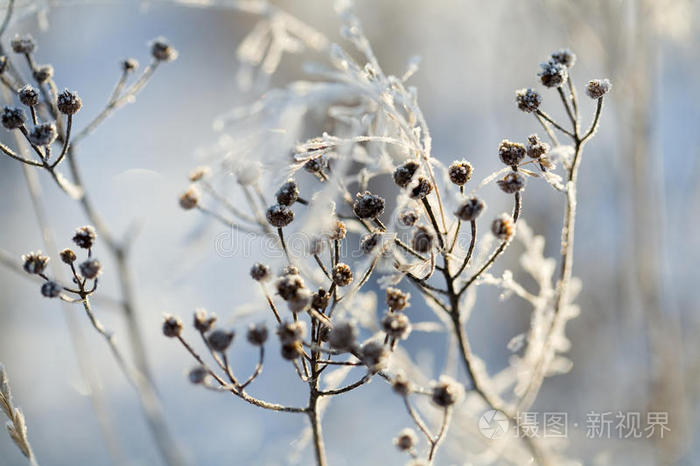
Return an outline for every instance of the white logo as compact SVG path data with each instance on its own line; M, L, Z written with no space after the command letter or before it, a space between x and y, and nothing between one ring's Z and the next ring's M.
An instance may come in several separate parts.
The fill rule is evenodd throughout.
M480 417L478 424L479 430L484 437L492 440L500 438L508 432L509 428L509 421L506 415L502 412L498 410L489 410Z

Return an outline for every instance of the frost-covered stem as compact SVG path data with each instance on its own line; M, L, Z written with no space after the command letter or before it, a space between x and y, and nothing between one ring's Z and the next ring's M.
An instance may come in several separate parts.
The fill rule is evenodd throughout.
M319 406L319 400L322 393L319 389L319 379L320 375L319 366L320 353L316 350L312 350L311 355L311 376L308 381L309 387L309 400L307 410L312 431L312 438L317 466L326 466L327 462ZM319 345L320 341L314 342Z
M284 237L282 228L277 228L277 232L284 252L288 262L291 265L293 265L291 257L288 251L288 250Z
M558 86L557 90L571 122L574 131L574 135L578 133L577 129L578 125L577 124L577 120L571 108L571 107L562 87L563 86Z
M428 459L431 465L434 460L435 454L436 454L440 444L444 438L448 427L450 422L452 411L449 406L444 408L443 418L440 430L435 438L431 440L431 447L429 453Z
M57 159L51 166L52 169L58 166L62 161L66 155L69 145L72 126L72 115L69 114L67 117L67 122L66 131L64 139L62 151Z
M422 200L423 205L429 217L434 230L438 238L439 243L441 250L445 248L445 244L442 233L439 227L429 202L425 196Z
M464 260L460 268L454 276L454 277L458 277L464 270L467 266L472 256L475 247L477 232L476 220L471 220L471 238L469 248L466 255Z
M535 114L542 119L548 122L557 129L568 136L574 138L574 134L570 131L564 128L551 118L549 115L538 109ZM542 123L546 130L549 128ZM556 140L554 137L552 141ZM548 135L550 131L547 131ZM556 142L555 145L559 145ZM552 135L549 136L552 138Z

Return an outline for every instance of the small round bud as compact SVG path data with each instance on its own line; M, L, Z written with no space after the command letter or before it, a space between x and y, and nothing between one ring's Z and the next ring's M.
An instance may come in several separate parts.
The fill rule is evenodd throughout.
M290 206L296 202L299 196L299 190L296 182L292 179L290 179L281 186L276 193L276 197L278 204L286 206Z
M343 263L339 263L333 268L332 273L332 277L333 281L337 286L342 287L346 286L352 283L353 279L353 274L351 268L347 264Z
M294 313L302 312L304 310L310 305L313 295L313 294L309 289L305 288L301 288L289 299L287 300L287 304L290 311Z
M465 221L475 221L485 208L485 203L481 200L475 197L472 197L463 202L460 206L455 212L455 214L460 220Z
M513 194L521 191L525 189L526 181L524 176L517 172L513 171L505 175L503 179L499 180L497 183L502 191L508 194Z
M516 90L516 102L519 109L524 112L529 113L535 112L538 109L542 102L542 98L540 94L533 89L529 88Z
M246 335L247 341L251 344L255 346L262 346L266 341L268 337L268 330L264 323L259 323L257 324L250 324Z
M414 210L410 209L406 209L400 213L399 218L399 222L405 226L411 227L416 223L418 219L418 214Z
M360 354L362 362L367 366L370 372L375 373L385 368L388 362L389 352L383 344L373 340L366 343L361 347Z
M303 355L303 347L301 341L296 341L294 342L286 343L281 346L281 354L282 358L291 361L295 360Z
M136 59L132 58L128 58L123 60L122 59L121 66L122 70L126 72L131 72L135 71L138 67L139 63Z
M154 59L158 61L165 62L169 62L175 60L178 56L177 50L170 45L167 40L161 37L156 39L151 42L151 53Z
M407 187L412 180L419 167L418 163L414 161L409 161L396 168L393 174L393 180L399 187L403 188Z
M69 91L68 89L64 89L57 97L57 107L60 112L67 115L72 115L76 113L81 109L82 105L82 100L76 92Z
M299 270L296 266L292 265L287 265L282 268L280 275L300 275Z
M42 274L45 270L47 266L50 259L49 257L42 254L40 250L36 252L31 252L22 256L23 268L27 273L32 274Z
M527 155L534 159L538 159L547 154L550 148L548 144L540 140L536 134L532 134L526 139L528 140L527 147Z
M195 208L198 204L200 200L201 195L198 189L192 186L180 196L179 200L179 204L183 209L188 210Z
M79 268L82 276L88 279L95 279L100 273L102 268L101 263L96 258L91 258L80 264Z
M250 276L255 280L261 282L268 281L272 276L270 267L262 263L255 263L250 270Z
M205 333L211 330L215 323L217 319L216 315L214 314L209 315L205 309L200 308L195 310L193 320L193 325L195 329L202 333Z
M266 214L266 218L269 224L275 227L280 228L284 227L290 224L294 219L294 212L285 206L279 204L275 204L267 209Z
M503 213L493 221L491 228L492 233L499 239L503 240L507 240L511 238L514 234L515 228L512 218L509 214Z
M162 330L164 335L169 338L176 337L180 336L182 332L184 326L182 322L179 318L170 315L166 315L163 323Z
M285 321L279 324L276 332L282 345L302 341L306 332L306 324L300 320L296 322L289 322Z
M341 221L337 221L332 229L329 234L329 239L334 240L340 240L344 239L347 233L347 227L345 223Z
M566 48L565 49L561 49L552 53L551 55L551 59L556 62L561 64L569 68L573 67L576 61L576 56L570 49Z
M77 258L75 252L68 248L61 251L60 256L61 260L66 264L72 264Z
M460 401L464 393L464 389L463 386L451 378L445 375L441 376L437 382L434 382L432 390L431 399L437 406L446 408L451 406Z
M207 176L210 172L209 167L205 166L197 167L191 171L188 177L189 181L193 182L193 183L201 180Z
M31 54L36 48L36 43L31 35L27 35L23 36L15 35L15 37L11 40L10 44L12 49L15 53L27 54Z
M550 61L540 64L541 70L538 74L543 85L547 87L561 87L568 79L568 72L566 66L553 60L548 60Z
M361 219L372 219L381 215L384 210L385 201L382 197L372 194L368 190L363 193L357 193L355 203L354 201L353 210L356 216Z
M49 122L45 123L41 123L36 126L28 133L27 137L31 143L37 146L48 146L54 142L58 135L56 127L53 122Z
M327 166L327 160L325 156L322 155L315 158L309 160L305 162L304 167L305 170L310 173L321 173Z
M39 102L39 93L34 87L29 84L27 84L18 90L18 96L20 101L25 105L31 107L36 106Z
M57 283L53 281L47 281L42 285L41 290L41 294L45 297L50 298L54 298L59 296L62 290L61 286Z
M612 88L611 82L607 79L596 79L588 82L586 89L586 93L590 98L594 99L598 99L602 97L609 92Z
M386 302L390 310L395 311L400 311L408 307L409 303L410 293L405 293L399 289L391 287L386 288Z
M417 437L413 429L407 428L403 429L393 441L395 446L401 451L408 451L412 450L415 446L417 442Z
M207 336L207 340L208 344L213 351L222 352L226 351L232 343L235 333L231 330L215 329Z
M363 236L360 243L360 248L364 254L368 254L372 252L380 243L382 239L382 233L378 232L370 233Z
M448 171L449 177L452 183L459 186L462 186L468 182L471 178L473 171L473 167L469 162L465 160L455 161L449 166Z
M358 330L355 324L350 321L343 321L335 324L330 331L328 337L328 342L331 348L341 351L350 351L355 347L355 343L358 335Z
M434 247L435 237L430 230L423 226L418 226L415 230L412 239L412 243L411 245L414 250L420 253L427 253Z
M392 387L395 393L400 394L398 395L404 396L408 395L411 391L411 386L410 382L403 372L398 372L392 381Z
M390 337L396 339L406 339L409 335L412 329L412 327L409 318L404 314L400 312L387 312L381 322L383 331Z
M19 128L25 123L26 117L23 111L20 108L4 106L2 114L0 117L2 124L5 128L10 130Z
M429 195L433 188L432 183L424 177L419 177L417 181L415 186L411 190L409 195L412 199L419 200L424 199L428 195Z
M188 373L188 378L191 383L196 385L204 383L210 374L204 366L197 366L190 370L189 375Z
M504 140L499 144L498 153L500 158L503 163L512 167L516 167L524 158L526 154L526 149L522 144L509 141L510 140Z
M49 65L39 65L33 73L33 75L36 81L41 84L45 83L51 79L54 74L54 70L53 66Z
M75 233L72 239L77 246L84 249L88 249L92 248L97 237L97 233L93 227L88 225L77 228Z
M279 295L286 301L290 300L297 294L299 290L304 288L305 286L303 279L297 274L287 274L280 277L276 282L276 288Z
M317 292L313 294L311 302L311 307L316 310L322 312L326 309L330 301L330 295L326 289L320 288Z

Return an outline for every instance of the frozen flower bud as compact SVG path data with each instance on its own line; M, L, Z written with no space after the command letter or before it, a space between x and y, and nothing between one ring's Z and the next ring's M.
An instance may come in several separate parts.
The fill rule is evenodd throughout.
M194 186L190 186L179 198L179 203L180 207L186 210L190 210L196 207L200 201L201 195L198 189Z
M451 406L458 402L464 394L464 390L463 386L451 378L443 375L433 385L431 397L432 400L437 406L446 408Z
M49 65L41 65L36 68L33 74L36 81L41 84L45 83L51 79L54 74L54 70L53 66Z
M409 335L412 329L410 319L404 314L400 312L387 312L381 322L383 331L390 337L396 339L406 339Z
M232 343L235 333L231 330L219 329L215 329L207 336L207 340L208 344L213 351L222 352L226 351Z
M0 117L2 124L5 128L10 130L19 128L25 123L26 117L23 111L20 108L4 106L2 114Z
M287 300L287 304L290 311L294 313L300 312L306 309L310 304L312 299L313 293L309 289L305 288L301 288L289 299Z
M53 122L49 122L45 123L41 123L31 129L27 136L31 143L37 146L48 146L54 142L58 135L56 127Z
M31 107L36 106L39 102L39 92L34 87L29 84L27 84L18 90L18 96L20 101L25 105Z
M311 307L316 310L322 312L325 310L329 303L330 299L330 294L324 288L320 288L317 292L313 294L311 302Z
M375 373L385 368L388 362L389 353L385 346L381 343L373 340L364 344L361 348L360 352L362 363L365 364L370 372Z
M189 375L188 373L188 378L191 383L196 385L204 383L210 374L204 366L197 366L190 370Z
M424 177L419 177L417 181L415 186L411 190L409 195L412 199L419 200L424 199L431 192L433 188L432 183Z
M301 341L296 341L294 342L286 343L281 346L281 354L282 358L291 361L295 360L303 355L303 347Z
M503 163L512 167L516 167L524 158L526 154L526 148L521 144L507 140L503 140L499 145L498 152L500 158Z
M294 212L285 206L279 204L275 204L267 209L266 214L266 218L269 224L275 227L280 228L284 227L290 224L294 219Z
M280 277L276 282L276 289L281 298L287 301L293 298L297 294L299 290L305 287L303 279L297 274L287 274Z
M332 229L329 234L329 239L334 240L341 240L345 238L347 233L347 227L345 223L341 221L337 221Z
M36 43L31 35L27 35L23 36L15 35L10 44L12 49L15 53L26 54L31 54L36 48Z
M22 256L23 268L27 273L32 274L40 274L44 272L50 259L49 257L42 254L40 250L36 252L31 252Z
M547 87L560 87L568 80L568 72L566 66L553 60L540 64L541 70L538 74L543 85Z
M420 253L427 253L432 249L434 245L435 238L430 230L423 226L418 226L415 230L412 239L412 243L411 245L414 250Z
M393 441L395 446L401 451L408 451L412 450L415 446L417 442L417 437L413 429L407 428L403 429Z
M393 180L399 187L403 188L407 187L412 180L419 167L418 163L414 161L409 161L396 168L393 174Z
M546 143L540 140L536 134L531 134L533 135L528 136L527 151L528 156L534 159L538 159L548 153L550 146Z
M60 257L62 261L66 264L70 265L71 264L77 259L75 252L70 249L67 248L60 252Z
M296 266L292 265L287 265L282 268L280 275L299 275L299 270Z
M321 156L311 159L305 162L304 167L305 170L310 173L319 173L323 171L327 165L327 160L325 156L321 155Z
M449 166L448 171L449 177L451 182L458 186L462 186L468 182L471 178L473 170L472 165L468 161L464 160L455 161Z
M296 322L289 322L285 321L279 324L276 332L282 344L286 344L296 342L301 342L305 336L306 330L306 324L300 320Z
M199 166L191 171L188 177L190 182L195 182L199 181L208 176L210 172L210 168L206 166Z
M485 203L481 200L475 197L472 197L463 202L457 210L455 211L455 215L461 220L470 222L476 220L485 208Z
M381 215L384 210L385 201L382 197L372 194L368 190L363 193L357 193L353 208L355 215L361 219L372 219Z
M93 227L88 225L77 228L75 233L72 239L77 246L84 249L88 249L92 248L97 237L97 233Z
M121 67L124 72L131 72L135 71L138 67L139 63L136 59L132 58L128 58L121 61Z
M353 278L353 274L351 268L347 264L343 263L339 263L333 268L332 273L332 277L334 284L340 287L346 286L352 283Z
M418 219L418 214L414 210L410 209L406 209L400 213L399 218L399 222L405 226L411 227L416 223Z
M403 372L398 372L392 381L392 387L395 393L399 395L404 396L408 395L411 391L411 385L408 379Z
M341 351L349 351L353 349L358 335L358 330L355 324L350 321L343 321L335 324L330 331L328 337L328 342L331 348Z
M551 59L556 62L561 64L569 68L573 67L576 61L576 56L570 49L566 48L565 49L561 49L552 53L551 55Z
M525 187L526 181L524 176L517 172L512 171L504 176L504 178L498 181L498 185L502 191L508 194L513 194L522 191Z
M290 179L281 186L276 193L276 197L278 204L286 206L290 206L296 202L299 196L299 190L296 182L292 179Z
M378 232L370 233L363 236L360 243L360 248L364 254L368 254L372 252L380 243L382 238L382 234Z
M194 328L201 333L205 333L212 329L217 319L216 315L214 314L209 315L205 309L201 308L195 310L194 314L193 323Z
M179 337L181 334L184 326L182 322L179 318L170 315L166 315L163 323L162 330L164 335L170 338L175 337Z
M45 297L50 298L54 298L59 296L62 290L61 286L57 283L53 281L47 281L42 285L41 290L41 294Z
M529 88L524 88L516 91L516 102L519 109L524 112L529 113L535 112L538 109L542 102L542 98L540 94L533 89Z
M161 37L156 39L151 42L151 53L154 59L158 61L165 62L169 62L175 60L178 56L177 50L170 45L167 40Z
M250 270L250 276L255 280L261 282L268 281L272 276L270 267L262 263L255 263Z
M95 279L100 273L102 268L101 263L96 258L91 258L80 264L79 268L82 276L88 279Z
M76 92L70 91L68 89L64 89L57 97L57 107L60 112L67 115L72 115L76 113L81 109L82 105L82 100Z
M588 82L586 89L586 93L590 98L594 99L598 99L602 97L606 94L611 90L612 86L611 82L607 79L596 79Z
M266 341L268 337L268 329L264 323L258 323L256 324L250 324L246 335L247 341L251 344L255 346L262 346Z
M493 221L491 228L492 233L499 239L504 240L508 240L513 236L515 229L514 223L511 216L507 213L502 214Z
M405 293L399 289L391 287L386 288L386 302L389 308L394 311L399 311L404 309L409 306L410 293Z

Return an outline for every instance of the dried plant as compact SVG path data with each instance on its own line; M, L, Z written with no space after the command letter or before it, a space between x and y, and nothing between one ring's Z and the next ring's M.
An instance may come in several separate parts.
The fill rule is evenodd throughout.
M26 421L23 413L19 408L14 406L9 381L6 374L4 366L0 363L0 408L4 414L8 417L7 428L10 437L15 444L27 459L31 465L36 465L37 463L28 438Z

